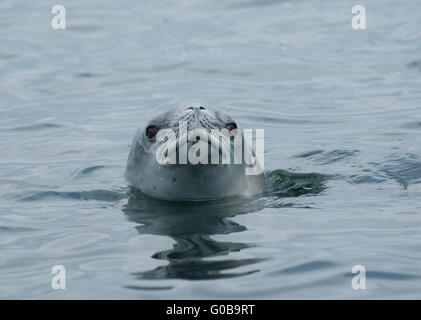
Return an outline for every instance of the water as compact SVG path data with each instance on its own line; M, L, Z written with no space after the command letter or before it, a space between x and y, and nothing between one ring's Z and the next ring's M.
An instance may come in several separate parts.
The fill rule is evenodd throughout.
M420 298L421 280L421 105L421 13L418 0L367 2L367 30L357 31L351 28L353 1L200 1L60 1L67 11L67 30L50 29L52 1L2 0L0 10L0 298L36 298L170 298ZM153 200L128 187L123 177L130 142L138 126L156 113L158 106L175 101L198 98L227 108L242 127L265 129L265 166L268 184L267 194L255 198L196 203L175 203ZM51 289L51 267L63 264L67 277L66 290ZM354 290L351 285L353 265L364 265L367 277L367 290Z

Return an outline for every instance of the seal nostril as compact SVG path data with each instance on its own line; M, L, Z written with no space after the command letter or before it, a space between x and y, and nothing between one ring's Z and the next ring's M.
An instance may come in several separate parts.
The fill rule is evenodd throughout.
M205 110L206 109L202 106L201 105L199 109L201 110Z

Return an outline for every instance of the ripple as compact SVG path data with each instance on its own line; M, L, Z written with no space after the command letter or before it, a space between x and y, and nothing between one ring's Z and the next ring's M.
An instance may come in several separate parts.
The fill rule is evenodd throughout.
M296 155L295 158L308 158L313 156L324 152L323 150L312 150L314 151L310 151Z
M352 175L354 176L350 176L350 183L360 184L367 183L380 183L386 181L386 179L380 178L376 178L375 176L365 175Z
M58 124L52 123L42 123L40 124L36 124L24 126L21 126L8 129L6 130L17 131L36 131L48 129L60 128L64 126Z
M316 173L292 173L281 169L270 172L266 175L267 189L267 193L278 196L287 197L296 197L304 195L314 195L319 193L326 189L324 182L329 176Z
M87 25L74 25L70 28L66 29L72 32L75 32L83 34L89 33L93 33L101 29L99 26L95 25L91 25L85 24Z
M417 69L421 70L421 60L415 60L407 64L407 66L408 68Z
M421 278L421 276L412 274L400 273L389 272L379 271L367 271L366 274L366 278L369 279L373 279L394 280L408 280L417 279ZM348 277L355 277L355 274L350 273L346 273L345 276Z
M335 150L327 151L319 150L315 150L299 154L293 157L296 158L302 158L311 159L323 165L330 164L346 159L350 158L354 156L359 153L359 150L353 150L337 149Z
M264 7L269 6L282 4L284 2L281 0L253 0L255 1L241 2L236 4L232 4L229 6L227 7L234 8L238 8L257 7Z
M139 290L151 291L160 290L170 290L174 288L173 286L165 286L161 287L153 286L140 286L130 285L126 285L125 288Z
M10 232L10 233L23 232L34 231L38 229L24 227L20 227L6 226L0 226L0 231L1 233Z
M88 174L99 169L105 168L105 166L99 165L95 166L94 166L83 169L80 173L86 175L84 174Z
M0 53L0 60L5 60L17 58L20 56L16 54L12 54Z
M410 129L415 129L417 130L421 129L421 121L412 121L414 122L409 122L402 125L403 128Z
M410 184L416 184L421 182L421 160L417 155L413 154L406 154L408 155L399 156L398 158L390 160L388 164L382 166L380 171L388 177L401 184L406 190Z
M334 267L336 265L332 262L326 261L311 261L313 262L309 262L286 268L280 271L282 273L297 273L306 272L323 269L330 268Z
M104 76L102 74L98 74L87 72L83 72L75 74L75 77L80 78L89 78L100 77Z
M19 197L24 201L38 201L43 200L49 198L76 199L81 200L89 200L108 201L113 202L118 201L122 199L127 198L127 194L114 191L104 190L93 190L91 191L69 192L47 191L37 192L29 196Z

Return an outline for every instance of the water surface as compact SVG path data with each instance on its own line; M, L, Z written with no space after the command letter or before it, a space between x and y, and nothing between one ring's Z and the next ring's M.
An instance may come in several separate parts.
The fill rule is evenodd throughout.
M51 1L2 0L0 10L0 297L9 299L62 298L148 299L175 298L334 298L420 298L421 279L421 13L418 0L367 2L367 29L359 32L351 28L353 1L192 1L60 1L67 9L67 30L53 30L50 26ZM194 203L151 200L128 186L123 176L130 143L136 129L154 115L161 105L185 99L200 99L225 107L244 128L265 129L265 165L269 190L261 197ZM67 270L67 290L51 289L51 267L62 264ZM364 265L367 271L367 290L354 290L351 285L353 265Z

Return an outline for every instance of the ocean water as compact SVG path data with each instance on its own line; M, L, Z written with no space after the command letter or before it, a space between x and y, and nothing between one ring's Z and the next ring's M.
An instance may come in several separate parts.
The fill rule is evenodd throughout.
M421 298L421 12L418 1L366 0L367 30L352 30L351 25L353 1L285 1L267 0L101 1L63 0L58 3L47 1L1 0L0 13L0 299L288 299L292 298L327 299ZM243 128L265 129L265 166L268 188L266 193L255 198L201 202L167 202L150 199L129 186L123 176L131 140L137 128L155 114L161 105L187 99L201 99L228 110ZM51 29L51 7L57 3L66 7L66 30ZM66 268L66 290L54 290L51 284L55 264ZM355 290L351 285L354 265L362 265L366 271L366 289Z

